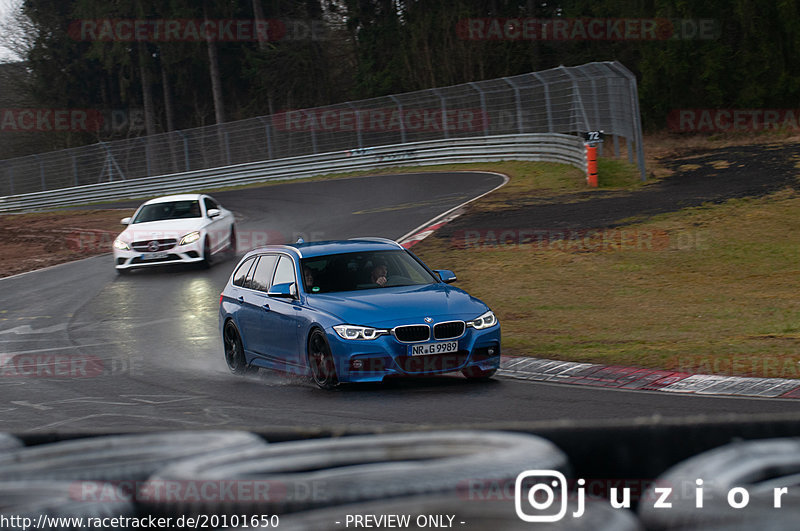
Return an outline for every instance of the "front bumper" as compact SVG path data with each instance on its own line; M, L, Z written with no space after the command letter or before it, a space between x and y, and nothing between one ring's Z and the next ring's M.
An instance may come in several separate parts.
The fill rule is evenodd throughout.
M199 241L184 245L176 245L169 249L162 250L157 253L152 253L133 250L120 250L115 248L113 252L115 269L130 269L144 267L183 263L193 263L203 261L203 239L197 240Z
M361 341L341 339L332 329L327 331L328 340L335 362L337 374L341 382L378 382L389 376L414 376L442 374L462 370L469 367L477 367L485 371L497 369L500 363L501 345L501 334L499 324L484 330L466 329L465 333L458 339L458 351L448 353L411 356L408 348L413 343L402 343L390 335L385 335L373 340ZM445 343L452 340L435 341Z

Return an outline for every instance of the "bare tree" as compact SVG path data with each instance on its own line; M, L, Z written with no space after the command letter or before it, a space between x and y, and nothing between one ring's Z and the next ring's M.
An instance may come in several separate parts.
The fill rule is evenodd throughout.
M25 59L33 46L37 33L35 25L24 13L22 7L22 0L0 0L0 62L12 62L21 61Z

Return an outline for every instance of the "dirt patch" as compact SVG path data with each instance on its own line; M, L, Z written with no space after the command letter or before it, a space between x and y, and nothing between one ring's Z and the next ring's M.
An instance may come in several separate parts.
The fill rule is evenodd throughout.
M0 216L0 278L20 273L105 253L111 252L111 245L114 239L124 228L119 222L121 218L131 215L134 210L126 209L106 209L102 210L76 210L42 213Z

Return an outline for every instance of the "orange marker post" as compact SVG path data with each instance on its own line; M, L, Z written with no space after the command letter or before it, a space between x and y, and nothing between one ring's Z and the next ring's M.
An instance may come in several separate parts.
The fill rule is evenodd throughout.
M594 144L589 143L585 144L587 161L587 184L591 187L598 187L597 160L597 148Z

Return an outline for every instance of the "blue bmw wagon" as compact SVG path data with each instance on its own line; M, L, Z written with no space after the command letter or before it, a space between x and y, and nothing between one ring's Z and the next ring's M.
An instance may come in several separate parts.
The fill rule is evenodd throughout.
M485 380L494 375L499 365L501 339L500 326L493 312L480 300L449 284L457 279L451 270L430 270L418 257L394 241L374 238L313 242L262 247L246 254L236 267L220 297L219 325L223 341L225 361L232 373L241 375L263 368L309 375L320 388L330 389L342 382L378 382L390 376L441 374L460 370L468 379Z

